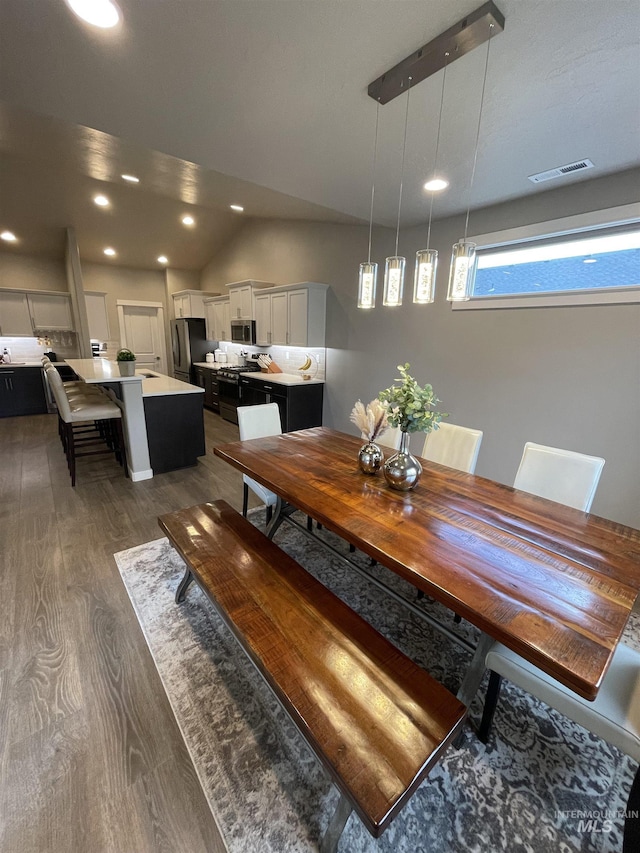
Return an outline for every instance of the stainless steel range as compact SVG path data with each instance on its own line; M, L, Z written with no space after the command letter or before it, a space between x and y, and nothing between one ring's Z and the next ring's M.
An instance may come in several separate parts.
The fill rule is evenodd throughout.
M241 373L256 372L260 372L260 367L256 364L252 365L240 366L229 366L221 367L217 372L219 387L219 395L220 415L228 421L238 425L237 409L240 402L240 393L239 378Z

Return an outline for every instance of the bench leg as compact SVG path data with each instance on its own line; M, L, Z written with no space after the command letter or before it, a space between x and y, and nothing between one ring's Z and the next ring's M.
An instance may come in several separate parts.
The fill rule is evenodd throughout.
M322 838L319 848L320 853L335 853L343 830L352 810L351 804L343 794L341 796L333 816Z
M175 602L178 604L184 601L187 589L193 578L191 570L187 567L184 575L176 591L175 598Z

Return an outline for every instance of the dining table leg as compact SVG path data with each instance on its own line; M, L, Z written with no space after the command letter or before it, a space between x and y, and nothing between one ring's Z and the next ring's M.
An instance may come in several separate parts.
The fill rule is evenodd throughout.
M274 511L271 519L266 528L266 535L271 540L286 517L294 511L293 507L278 496Z

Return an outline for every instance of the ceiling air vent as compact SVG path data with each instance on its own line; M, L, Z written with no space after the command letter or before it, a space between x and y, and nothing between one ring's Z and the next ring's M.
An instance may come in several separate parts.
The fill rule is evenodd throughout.
M588 159L584 159L579 161L536 174L527 177L532 183L539 183L565 176L581 170L593 168L594 164Z

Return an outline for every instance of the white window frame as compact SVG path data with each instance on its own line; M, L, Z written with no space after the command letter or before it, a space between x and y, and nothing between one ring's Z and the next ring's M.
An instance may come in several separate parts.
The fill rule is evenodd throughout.
M467 238L477 244L478 249L505 248L510 245L536 241L545 237L570 235L606 227L612 227L640 222L640 202L525 226ZM640 286L577 291L565 291L537 294L519 294L507 296L472 296L468 301L452 302L452 310L477 310L534 307L561 307L575 305L592 305L640 303Z

